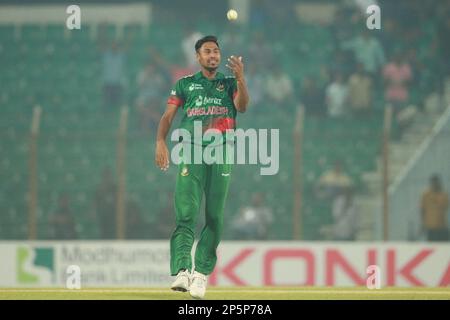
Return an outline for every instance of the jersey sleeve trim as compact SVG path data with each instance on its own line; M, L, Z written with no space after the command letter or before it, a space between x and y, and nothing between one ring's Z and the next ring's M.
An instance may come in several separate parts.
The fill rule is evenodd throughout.
M172 95L168 98L167 103L167 104L171 104L176 106L178 107L182 105L183 104L183 100L180 98L174 95Z

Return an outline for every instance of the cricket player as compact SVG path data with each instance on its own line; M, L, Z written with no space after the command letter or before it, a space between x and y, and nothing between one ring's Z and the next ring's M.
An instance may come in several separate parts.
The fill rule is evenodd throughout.
M186 160L184 153L178 169L175 191L175 203L176 227L170 239L170 273L176 278L171 287L175 291L189 292L193 298L202 299L205 294L208 275L213 271L217 260L216 251L222 235L224 207L231 175L231 163L226 162L207 164L203 161L199 164ZM230 56L227 66L235 76L227 76L217 71L221 61L221 53L217 37L209 35L199 39L195 45L196 56L201 69L198 73L181 78L176 83L167 102L166 110L161 119L158 127L155 162L161 170L167 170L169 166L169 153L165 140L177 111L181 110L183 115L180 126L194 135L194 121L201 121L202 133L212 128L218 130L225 135L226 130L235 128L237 112L245 112L250 101L244 75L244 66L241 57ZM195 254L195 271L192 267L191 251L195 237L194 232L203 194L205 195L205 225L201 233ZM200 145L200 151L211 143L202 137L201 141L196 140L182 141L191 145Z

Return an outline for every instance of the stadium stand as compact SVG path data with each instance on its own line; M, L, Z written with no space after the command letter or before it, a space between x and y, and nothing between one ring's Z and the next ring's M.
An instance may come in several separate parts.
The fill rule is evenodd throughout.
M70 204L76 220L79 239L95 239L101 236L92 215L96 187L100 181L102 170L107 167L115 168L117 132L120 110L103 111L100 52L97 39L86 25L82 31L68 32L60 25L0 25L1 96L0 125L1 178L0 207L4 214L0 215L0 239L25 239L27 222L28 156L29 132L33 105L42 106L41 131L39 136L38 179L39 186L38 239L48 238L48 216L54 210L59 194L64 193L70 194ZM304 239L319 240L318 228L331 220L330 205L317 199L314 194L314 186L320 175L338 159L343 160L348 173L355 183L357 192L365 192L360 176L363 172L374 168L376 156L379 152L384 101L382 87L376 87L373 117L355 119L351 116L341 119L306 117L303 150L303 185ZM154 136L141 135L136 128L138 116L134 107L137 91L135 78L148 58L148 46L154 46L169 64L182 64L182 51L173 49L173 44L182 42L183 29L168 24L153 26L148 31L139 25L126 25L124 31L127 47L125 97L130 109L127 152L127 194L136 200L144 219L151 225L156 224L160 211L167 205L166 194L174 188L175 169L163 175L154 164ZM272 105L251 105L265 112L251 111L251 115L238 118L238 127L280 128L280 173L274 176L260 176L257 166L235 166L235 182L239 179L239 188L231 187L230 192L234 201L227 203L226 214L230 218L247 202L252 192L257 190L265 193L267 202L278 219L269 238L276 239L292 239L292 168L295 164L292 145L295 105L288 114ZM268 30L265 37L273 43L274 54L297 87L307 75L314 74L333 59L334 49L332 31L326 28L302 24L302 32L283 32L284 37L278 37L275 29ZM102 31L110 41L118 37L118 29L113 25L107 25ZM414 99L419 102L426 93L426 88L414 92ZM245 31L244 38L251 39L251 31ZM167 97L168 92L161 92L161 102ZM418 45L427 46L420 38ZM209 30L206 24L200 30Z

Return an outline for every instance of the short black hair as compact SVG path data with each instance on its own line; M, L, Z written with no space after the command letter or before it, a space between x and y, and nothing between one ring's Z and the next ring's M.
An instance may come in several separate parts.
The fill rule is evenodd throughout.
M214 42L219 48L218 40L216 36L211 35L207 35L207 36L200 38L195 44L195 51L198 52L202 45L207 42Z

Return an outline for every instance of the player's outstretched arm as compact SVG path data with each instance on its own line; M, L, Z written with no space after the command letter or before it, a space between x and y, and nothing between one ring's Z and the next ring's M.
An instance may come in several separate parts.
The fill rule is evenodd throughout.
M176 105L168 103L166 107L166 110L161 118L158 128L156 145L155 160L156 165L162 170L165 171L169 168L169 154L167 146L165 141L173 120L175 116L178 109Z
M228 60L228 64L226 66L231 69L236 79L237 83L237 93L234 99L234 103L236 108L239 112L245 112L247 108L249 101L249 96L247 86L245 81L244 72L244 65L242 61L242 57L231 56Z

